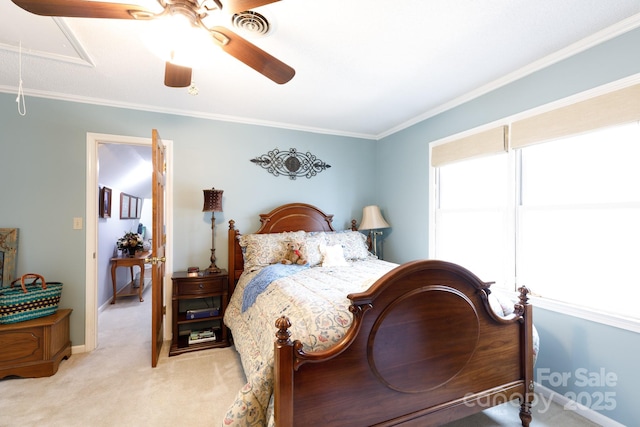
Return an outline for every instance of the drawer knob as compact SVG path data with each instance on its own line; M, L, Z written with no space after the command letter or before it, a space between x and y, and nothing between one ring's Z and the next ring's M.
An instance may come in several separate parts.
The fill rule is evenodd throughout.
M203 289L203 284L199 284L199 288L202 289Z

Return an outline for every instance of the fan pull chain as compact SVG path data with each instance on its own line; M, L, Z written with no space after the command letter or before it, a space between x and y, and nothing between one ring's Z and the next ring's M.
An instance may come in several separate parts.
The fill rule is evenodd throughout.
M24 96L22 76L22 47L20 41L19 50L19 83L18 92L16 100L18 104L18 111L21 116L26 116L26 106Z

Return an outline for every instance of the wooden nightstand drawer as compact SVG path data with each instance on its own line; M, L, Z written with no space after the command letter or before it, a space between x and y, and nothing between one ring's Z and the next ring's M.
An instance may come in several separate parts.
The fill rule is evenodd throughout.
M216 279L203 280L201 281L197 280L192 282L181 282L178 286L178 292L180 296L197 295L207 294L214 293L222 293L224 290L224 280L218 278Z

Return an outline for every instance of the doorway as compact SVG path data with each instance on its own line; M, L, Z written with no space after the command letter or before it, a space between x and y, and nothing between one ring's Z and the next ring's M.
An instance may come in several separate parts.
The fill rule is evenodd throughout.
M86 261L85 338L84 351L89 352L98 347L98 294L97 289L99 281L98 274L105 264L104 257L112 258L112 253L103 253L99 250L98 223L99 177L98 172L99 144L116 144L125 146L130 145L140 147L147 147L151 150L152 139L114 135L87 133L87 162L86 215ZM173 142L164 140L166 148L166 181L165 185L166 221L166 271L173 271L171 257L173 251L172 244L173 182L172 178L173 150ZM169 274L163 283L165 299L164 304L167 307L170 303L170 287L167 281L171 279ZM170 339L170 328L164 328L165 341ZM170 324L170 310L165 317L166 324ZM111 215L120 215L116 211ZM144 291L150 298L149 291ZM151 329L147 332L151 336Z

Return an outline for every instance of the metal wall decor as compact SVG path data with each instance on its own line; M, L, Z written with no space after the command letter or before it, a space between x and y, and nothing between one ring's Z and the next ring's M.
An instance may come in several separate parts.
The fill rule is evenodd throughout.
M294 180L298 177L305 177L309 179L332 166L319 159L314 155L309 152L303 153L299 153L295 148L291 148L287 151L281 152L277 149L272 150L267 153L250 160L252 162L262 167L275 176L284 175Z

